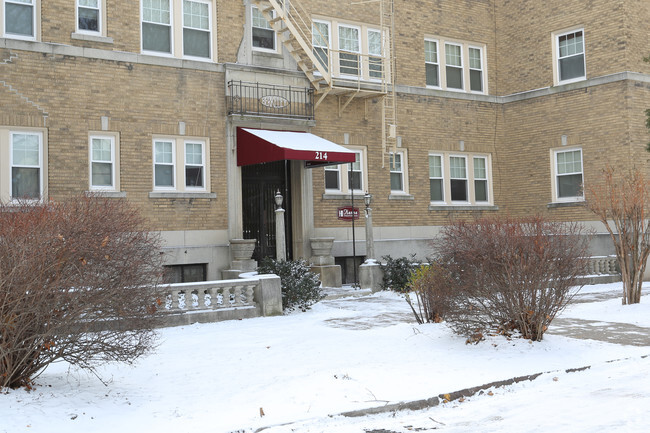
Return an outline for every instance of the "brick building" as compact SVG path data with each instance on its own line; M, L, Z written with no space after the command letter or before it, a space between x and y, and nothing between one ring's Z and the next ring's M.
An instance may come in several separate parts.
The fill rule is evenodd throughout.
M232 266L231 239L258 238L257 257L273 253L273 191L280 190L285 197L288 251L292 257L311 257L310 238L334 237L333 255L350 273L353 235L350 221L337 219L338 209L353 204L363 210L363 193L371 192L376 255L429 254L429 241L449 218L500 213L512 215L541 214L553 219L582 221L597 227L582 204L580 185L598 177L606 162L620 168L647 164L645 111L650 105L650 65L642 61L650 52L650 3L644 0L559 2L527 0L382 0L364 3L345 0L126 0L0 0L0 199L49 197L55 199L88 191L136 203L165 241L168 263L181 279L217 279ZM365 255L363 219L356 221L356 255Z

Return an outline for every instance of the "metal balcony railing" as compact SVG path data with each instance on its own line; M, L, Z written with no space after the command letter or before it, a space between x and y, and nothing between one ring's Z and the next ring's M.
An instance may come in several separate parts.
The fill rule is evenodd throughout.
M228 84L229 94L227 95L228 115L249 115L314 120L314 89L281 85L273 85L232 80Z

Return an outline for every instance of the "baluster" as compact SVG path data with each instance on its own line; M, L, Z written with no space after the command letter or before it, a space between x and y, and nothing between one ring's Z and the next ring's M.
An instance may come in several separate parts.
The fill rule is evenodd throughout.
M202 288L198 288L200 289L197 289L197 295L198 303L197 308L200 309L205 309L206 307L205 297L206 295L206 289Z
M171 289L171 303L170 310L175 311L173 310L177 310L180 308L179 303L179 291L175 289Z
M230 289L229 287L225 287L223 288L222 297L222 307L226 308L231 306L230 299Z
M251 306L254 305L254 289L253 291L254 286L252 285L248 285L246 288L246 293L245 291L246 299L246 304Z
M235 286L234 293L234 306L238 306L241 305L241 290L242 286L238 285L239 286Z
M210 309L216 309L217 307L217 288L215 287L211 287L206 290L206 291L210 296Z

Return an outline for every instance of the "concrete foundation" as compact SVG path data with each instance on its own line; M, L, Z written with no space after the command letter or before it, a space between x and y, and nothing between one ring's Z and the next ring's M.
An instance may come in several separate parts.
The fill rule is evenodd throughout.
M383 272L380 266L377 262L371 261L367 261L359 266L359 280L360 288L365 289L370 289L374 292L381 290L381 285L383 277Z

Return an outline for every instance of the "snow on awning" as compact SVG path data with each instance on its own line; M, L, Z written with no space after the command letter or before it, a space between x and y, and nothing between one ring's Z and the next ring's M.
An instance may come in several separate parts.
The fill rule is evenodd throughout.
M308 168L345 163L355 162L355 153L337 144L310 133L300 132L253 129L238 127L237 132L237 165L240 166L284 160L303 160Z

